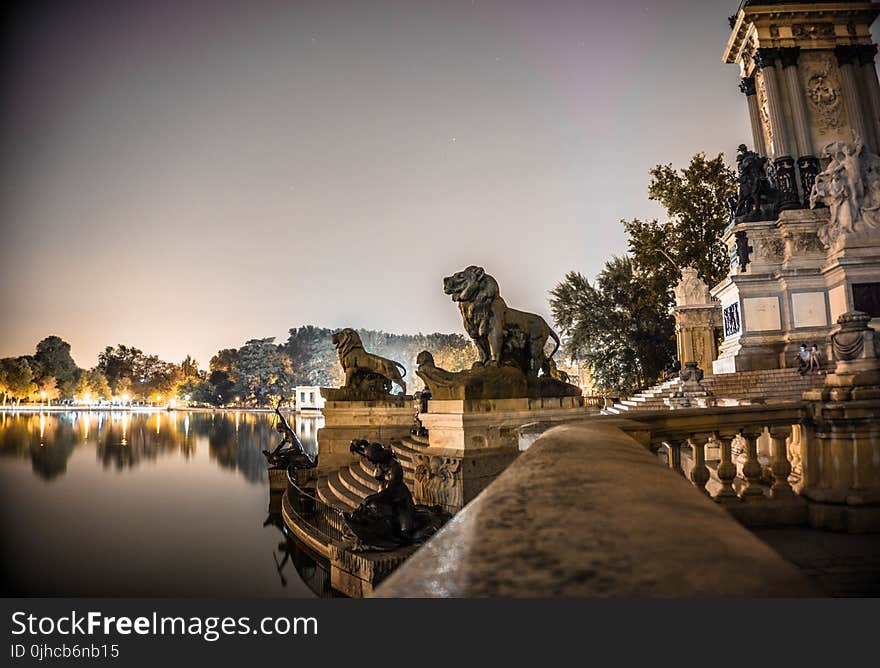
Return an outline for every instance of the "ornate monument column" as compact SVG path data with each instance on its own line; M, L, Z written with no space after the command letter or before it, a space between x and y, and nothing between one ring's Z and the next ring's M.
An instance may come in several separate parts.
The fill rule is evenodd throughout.
M764 141L764 136L761 124L761 120L754 76L741 78L739 86L739 90L746 96L752 132L753 143L756 151L760 154L766 154L766 149Z
M820 170L820 164L815 155L808 119L808 113L801 85L798 64L800 53L800 46L781 47L779 51L782 69L786 87L786 93L789 103L797 151L797 164L801 185L801 203L803 208L807 208L809 204L809 197L816 177Z
M783 107L783 94L777 78L777 62L781 56L781 48L760 48L755 51L754 59L755 65L760 71L765 91L772 151L776 170L777 183L781 196L779 205L781 209L800 208L800 202L794 164Z
M848 112L851 127L856 139L860 138L868 147L875 149L870 143L871 139L866 125L861 105L857 74L855 68L860 66L859 61L859 47L852 45L837 45L834 50L841 75L843 92Z
M867 121L868 132L873 132L875 149L880 149L880 86L875 65L875 58L878 49L876 44L858 46L858 53L860 68L868 99L870 112Z

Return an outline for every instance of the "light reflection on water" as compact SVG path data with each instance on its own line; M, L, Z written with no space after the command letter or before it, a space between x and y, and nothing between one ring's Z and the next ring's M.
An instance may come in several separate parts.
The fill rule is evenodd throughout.
M281 524L268 514L269 496L263 451L279 442L271 414L242 412L170 412L136 413L125 411L14 413L0 411L0 518L3 534L0 551L3 594L121 596L311 596L314 583L323 588L313 566L281 533ZM316 436L324 418L296 416L295 426L308 451L317 452ZM304 583L296 569L315 582Z

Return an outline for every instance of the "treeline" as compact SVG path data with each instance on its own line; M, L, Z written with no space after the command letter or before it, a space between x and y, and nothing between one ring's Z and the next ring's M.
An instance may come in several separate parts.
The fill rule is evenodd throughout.
M97 365L89 369L79 368L71 356L69 344L57 336L49 336L38 343L34 355L0 359L0 393L3 403L27 401L37 402L75 399L88 402L107 400L144 403L163 403L175 397L199 404L220 406L229 404L259 406L291 401L296 385L338 386L342 381L342 372L330 337L335 330L310 326L290 329L287 342L276 344L274 337L248 340L242 347L221 350L211 358L208 369L202 370L189 355L181 363L168 362L127 345L107 346L99 356ZM414 374L416 356L422 350L431 350L438 364L454 371L468 367L477 359L476 350L464 336L457 334L402 335L371 330L358 330L367 350L402 363L409 370L405 381L414 389L422 385Z

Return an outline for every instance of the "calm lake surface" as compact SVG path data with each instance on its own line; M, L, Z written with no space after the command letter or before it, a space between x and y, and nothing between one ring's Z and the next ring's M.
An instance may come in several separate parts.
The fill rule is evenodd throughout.
M279 442L272 415L241 412L192 413L180 411L144 413L142 412L0 412L0 514L3 536L0 548L0 585L6 595L113 596L305 597L329 594L325 571L282 532L280 518L269 513L270 499L263 450ZM295 426L306 447L314 451L322 417L297 417Z

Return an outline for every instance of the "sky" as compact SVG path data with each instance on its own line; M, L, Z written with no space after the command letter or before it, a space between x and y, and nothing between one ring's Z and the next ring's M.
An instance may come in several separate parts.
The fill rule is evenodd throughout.
M224 0L72 2L27 4L6 25L0 143L3 177L0 181L0 356L29 354L41 338L54 333L69 341L79 366L93 366L102 347L123 343L175 362L192 353L204 368L214 351L271 335L280 343L295 326L358 327L405 333L463 332L458 309L442 291L442 277L475 263L495 277L509 306L550 316L547 293L571 269L593 278L610 256L627 250L620 219L664 217L659 205L647 199L648 170L658 162L683 167L695 152L724 153L732 164L736 145L751 138L736 66L721 63L735 0L569 1L478 0L317 2Z

